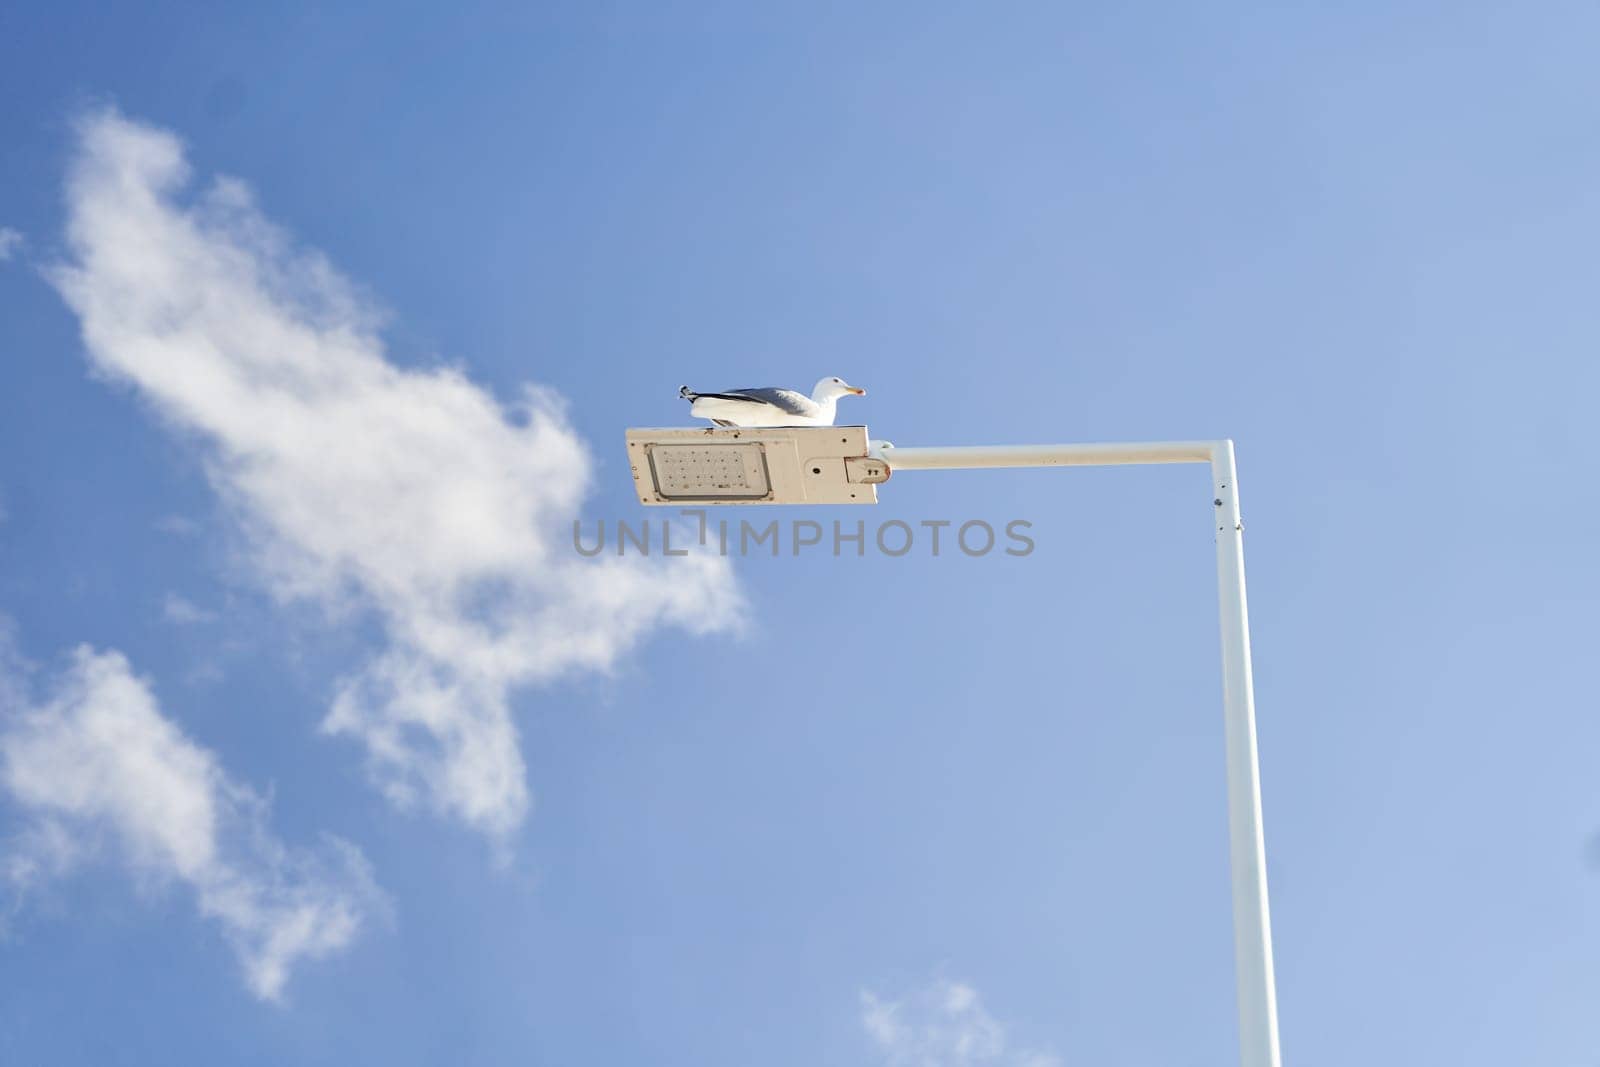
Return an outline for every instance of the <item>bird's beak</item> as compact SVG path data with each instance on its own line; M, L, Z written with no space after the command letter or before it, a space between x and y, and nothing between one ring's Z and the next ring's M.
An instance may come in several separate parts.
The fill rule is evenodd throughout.
M866 390L862 388L850 387L850 392L855 395L860 396L866 396Z

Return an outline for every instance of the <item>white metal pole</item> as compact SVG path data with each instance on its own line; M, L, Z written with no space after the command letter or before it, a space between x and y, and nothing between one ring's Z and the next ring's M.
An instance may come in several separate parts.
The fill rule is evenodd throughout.
M1241 1060L1244 1067L1279 1067L1280 1058L1261 800L1243 550L1243 535L1233 443L1229 440L1218 442L1211 458L1215 514L1233 894Z
M873 453L895 470L1159 464L1207 462L1211 465L1217 553L1236 969L1241 1067L1280 1067L1276 1008L1245 585L1242 536L1233 442L1223 441L911 448L898 448L887 442L873 442Z

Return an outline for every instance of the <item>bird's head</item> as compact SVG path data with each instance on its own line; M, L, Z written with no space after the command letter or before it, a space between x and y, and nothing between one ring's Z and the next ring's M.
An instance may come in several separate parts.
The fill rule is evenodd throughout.
M813 400L820 402L848 395L861 396L866 395L866 390L852 386L839 377L826 377L819 380L813 392Z

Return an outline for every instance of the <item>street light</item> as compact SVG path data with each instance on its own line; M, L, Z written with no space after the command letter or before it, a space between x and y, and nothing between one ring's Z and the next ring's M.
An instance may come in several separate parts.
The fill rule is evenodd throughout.
M1232 440L1140 443L898 448L887 442L870 442L865 426L756 429L628 430L629 461L642 504L876 503L876 489L893 471L1207 463L1212 475L1211 509L1216 535L1239 1031L1242 1067L1280 1067L1274 973L1271 940L1240 511Z
M816 427L712 429L629 429L626 435L630 466L640 501L650 506L696 504L876 504L876 486L889 478L889 466L870 454L866 426Z

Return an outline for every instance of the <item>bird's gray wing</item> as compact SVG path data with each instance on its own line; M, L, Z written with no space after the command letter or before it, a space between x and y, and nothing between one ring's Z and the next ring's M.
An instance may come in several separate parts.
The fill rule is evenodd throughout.
M750 400L770 404L788 414L797 415L808 415L814 412L816 406L810 398L794 390L778 388L750 388L733 390L724 393L703 395L711 395L738 400Z

